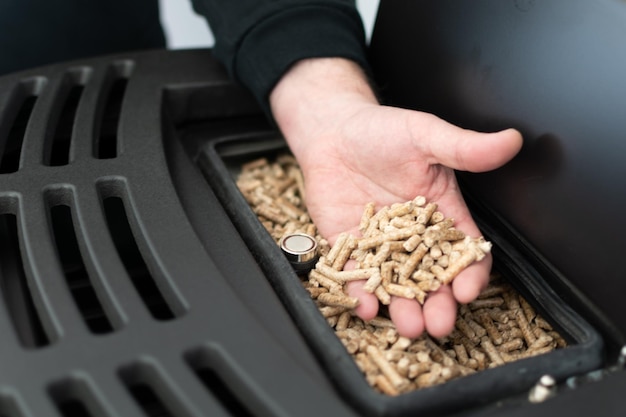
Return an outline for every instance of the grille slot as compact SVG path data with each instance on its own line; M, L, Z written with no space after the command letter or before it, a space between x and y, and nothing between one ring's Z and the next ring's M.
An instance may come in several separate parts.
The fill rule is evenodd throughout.
M98 334L108 333L112 331L113 327L103 308L95 291L84 263L79 247L75 228L73 224L72 213L70 206L65 204L58 204L49 206L51 227L58 255L66 281L75 302L87 326L91 332ZM47 199L51 201L51 196Z
M55 382L49 385L48 392L58 410L63 417L92 417L108 415L97 399L87 379L82 376L72 376Z
M94 157L98 159L109 159L117 157L119 149L117 132L122 106L123 100L131 73L134 65L132 61L121 61L112 65L108 74L110 79L109 90L105 92L106 96L103 109L100 117L99 128L94 149Z
M119 375L132 397L142 410L146 417L171 417L186 416L189 414L184 411L184 406L176 401L169 389L164 383L163 379L153 363L145 362L137 362L120 369Z
M129 391L137 403L144 412L147 417L175 417L160 400L159 398L149 385L142 383L137 383L128 386Z
M220 373L220 369L230 369L226 372L232 372L232 367L228 365L228 360L222 355L218 349L208 348L199 348L188 352L185 356L186 362L207 390L212 393L222 406L231 415L241 417L252 417L258 414L253 414L248 407L252 404L251 397L244 404L231 388L228 383Z
M48 166L60 166L67 165L70 161L70 150L75 118L84 87L88 80L91 72L89 68L84 67L68 71L63 81L63 87L59 93L57 100L61 105L61 111L53 129L54 133L50 138L44 158L44 164Z
M20 410L14 397L5 393L0 393L0 417L23 417L24 413L20 411Z
M239 400L215 370L207 366L194 367L194 371L207 390L213 393L223 407L227 410L230 415L241 417L254 417Z
M15 114L10 126L4 140L0 137L0 174L6 174L15 172L19 169L19 165L22 149L24 137L32 112L37 100L39 93L45 84L45 79L41 78L32 78L19 83L10 102L9 108L15 108L19 109ZM4 130L0 128L0 136Z
M58 402L57 406L63 417L93 417L84 404L78 399L73 398L59 403Z
M44 330L29 289L24 270L18 236L17 215L6 213L0 215L0 264L0 287L4 303L21 345L27 348L37 348L47 346L50 342Z
M135 288L151 314L156 320L169 320L175 318L174 312L164 297L149 269L142 255L132 231L123 200L117 196L106 196L102 200L106 221L112 238L121 260Z

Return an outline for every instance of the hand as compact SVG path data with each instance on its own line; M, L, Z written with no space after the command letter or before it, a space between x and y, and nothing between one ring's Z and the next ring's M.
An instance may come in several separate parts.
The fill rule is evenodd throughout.
M437 202L444 215L454 219L457 228L474 237L481 234L472 218L460 193L453 169L480 172L497 168L512 158L521 148L522 136L513 129L487 134L461 129L427 113L383 106L378 103L360 68L352 62L338 58L319 58L299 62L284 76L271 93L270 100L274 116L302 169L305 179L307 208L320 233L332 244L339 233L346 231L358 235L357 227L365 204L373 200L379 208L422 195L429 201ZM452 283L429 295L423 307L415 300L393 297L388 311L400 334L407 337L417 337L425 330L434 337L443 337L453 330L456 317L456 303L467 303L475 299L488 282L491 260L489 256L464 270ZM361 301L355 312L366 321L378 314L378 301L375 296L362 290L362 281L350 285L347 291Z

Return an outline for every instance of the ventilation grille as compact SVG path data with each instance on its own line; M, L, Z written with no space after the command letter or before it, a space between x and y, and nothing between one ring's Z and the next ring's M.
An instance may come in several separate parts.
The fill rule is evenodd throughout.
M2 250L0 250L0 257L1 277L0 286L2 290L2 294L8 317L11 321L16 335L23 347L30 348L42 347L49 344L49 339L44 331L37 311L34 306L33 299L25 276L18 236L17 219L14 214L1 214L0 219L0 240L2 244Z
M181 146L175 129L168 122L168 114L184 115L190 107L195 117L218 117L222 132L231 124L237 127L237 111L260 113L226 77L207 51L179 53L173 67L169 52L161 51L56 66L0 78L0 329L4 337L0 349L0 417L22 417L38 415L70 417L148 416L233 416L337 414L352 415L349 407L336 397L296 329L222 208ZM317 405L301 413L302 403L312 398ZM164 94L175 99L164 104Z
M8 96L8 102L2 123L0 132L4 133L0 139L0 174L6 174L18 171L24 138L26 130L39 94L45 85L47 80L42 77L22 80Z
M96 165L100 159L117 158L119 146L117 134L125 89L134 64L130 60L111 63L103 72L103 76L99 81L92 67L72 67L61 74L57 84L42 76L21 81L14 89L9 107L18 109L13 116L8 111L4 120L10 127L5 137L1 159L4 175L24 170L23 178L29 179L23 164L32 157L26 153L26 148L39 149L28 142L37 138L37 127L44 125L42 163L31 169L33 175L37 172L54 172L46 167L65 167L74 161L73 150L86 138L78 134L75 127L81 123L80 117L94 122L92 159L86 154L84 159ZM45 268L56 267L73 302L86 327L94 334L110 333L123 327L122 310L116 308L112 295L106 289L106 278L97 267L97 254L88 250L87 228L80 222L77 201L82 195L74 183L80 170L61 171L64 182L59 184L42 184L44 195L42 203L55 262ZM44 299L44 295L36 293L43 290L28 267L37 263L25 249L28 242L28 220L23 209L24 200L0 196L0 207L4 207L0 232L3 244L0 254L2 261L2 289L8 312L22 346L33 348L44 347L59 338L58 329L51 327L44 329L42 321L51 323L53 319L50 307L32 301ZM151 315L158 320L170 320L182 313L182 300L167 300L161 289L169 285L158 270L151 271L139 249L136 234L131 227L130 221L134 215L126 209L124 199L128 200L128 191L120 180L97 180L93 184L96 194L98 211L88 214L101 216L127 278ZM91 87L93 112L86 111L80 104L84 100ZM167 288L164 293L173 294L172 288ZM96 96L93 91L95 87L99 87ZM154 275L162 277L158 283Z
M113 62L102 74L94 74L93 68L87 67L71 68L64 72L56 83L51 83L47 77L41 76L21 80L8 95L9 101L2 123L0 132L8 132L0 137L0 175L18 171L31 119L41 120L41 113L34 113L34 109L41 95L46 95L47 103L40 105L39 111L46 114L44 146L41 160L45 166L67 166L72 160L72 143L76 136L77 112L84 95L93 91L86 92L87 86L97 94L92 113L81 117L92 118L93 127L92 156L97 159L110 159L118 156L119 148L117 131L121 113L121 107L127 84L134 65L132 61Z

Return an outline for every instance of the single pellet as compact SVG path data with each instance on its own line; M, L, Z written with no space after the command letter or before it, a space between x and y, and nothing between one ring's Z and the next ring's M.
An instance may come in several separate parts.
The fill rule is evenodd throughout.
M453 347L454 350L458 361L461 365L465 365L468 363L469 357L465 348L464 345L460 344L455 344Z
M521 331L528 346L531 346L536 341L536 337L532 331L527 320L523 310L519 309L516 312L516 318L518 326Z
M348 233L342 233L338 235L338 236L334 244L324 259L324 262L329 265L332 265L348 239L349 235Z
M495 347L489 338L483 337L481 340L481 346L489 356L491 362L497 365L501 365L505 363L499 352Z
M469 303L469 307L474 310L494 308L495 307L499 307L504 304L504 298L495 296L488 298L480 298L473 301Z
M438 205L436 203L430 202L425 205L420 212L416 219L418 223L426 225L429 222L432 215L437 209Z
M396 396L400 394L400 392L389 380L384 374L380 374L374 377L374 385L383 393L390 396Z
M324 306L319 308L321 315L326 318L330 317L335 316L342 313L346 310L346 308L339 306Z
M383 286L379 285L374 292L375 295L381 304L385 305L389 305L391 301L391 295L387 292Z
M313 282L317 283L325 288L329 291L334 293L335 292L342 292L342 287L339 282L328 277L315 270L312 270L309 275L309 279Z
M343 283L356 280L365 280L369 278L375 273L379 273L379 269L375 268L360 269L348 270L338 270L325 264L324 262L318 262L315 270L321 274L339 283Z
M349 235L346 242L344 244L333 262L332 267L337 270L342 270L350 256L351 252L355 248L356 244L356 239L353 235Z
M408 201L404 203L398 203L391 206L387 213L389 218L401 217L412 212L414 208L414 201Z
M349 311L345 311L339 315L335 328L338 331L347 329L349 325L351 319L351 315Z
M421 236L419 234L415 234L407 239L403 244L403 248L408 252L413 252L421 242L422 240Z
M458 260L451 264L445 269L441 270L433 270L431 267L431 270L437 277L441 282L445 284L449 284L460 272L471 264L476 260L476 255L474 251L465 251Z
M320 294L325 293L329 291L327 288L323 287L306 287L307 290L313 299L316 299Z
M358 298L345 295L337 293L323 293L318 296L317 300L323 304L330 306L343 307L349 309L354 309L359 303Z
M375 212L375 206L373 202L368 202L370 203L367 203L363 212L359 225L359 232L364 233L367 229L372 218Z
M498 348L500 352L510 352L522 349L524 346L524 341L520 338L515 338L501 344Z
M500 345L504 342L502 336L493 322L491 316L487 313L483 311L478 316L478 318L482 324L490 338L495 345Z
M384 357L378 348L371 345L367 347L366 352L368 356L372 361L380 370L383 375L387 378L393 387L399 391L406 387L409 383L407 379L402 377L394 368Z
M384 286L385 291L389 294L395 296L411 299L415 298L415 291L407 286L392 283Z
M408 279L417 267L419 263L427 252L428 248L421 242L414 251L410 254L408 259L402 266L399 272L399 277L403 279Z
M456 321L455 322L455 327L470 340L478 340L478 338L473 328L461 317L457 317Z
M382 281L382 276L379 270L377 270L368 278L364 286L363 285L363 290L370 293L374 293L376 290L380 285Z
M525 314L526 318L529 323L533 321L536 317L536 313L531 305L522 297L518 297L520 305Z

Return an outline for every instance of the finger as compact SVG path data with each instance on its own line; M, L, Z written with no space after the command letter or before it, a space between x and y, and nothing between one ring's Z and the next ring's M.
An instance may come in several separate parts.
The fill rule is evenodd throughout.
M419 144L432 159L431 164L440 164L454 169L475 172L484 172L500 167L514 157L520 150L523 142L521 134L514 128L492 133L483 133L460 128L431 115L420 114L419 119L432 117L426 131L418 137ZM416 122L414 129L418 133L420 128L424 128L423 120L420 125Z
M480 261L472 264L459 273L452 283L452 287L454 298L460 303L467 303L472 301L477 298L479 294L488 284L492 261L492 257L489 253ZM481 232L472 217L464 201L459 193L452 193L444 197L442 206L447 207L454 207L449 216L455 219L455 227L464 232L469 236L476 237L481 236Z
M391 320L393 321L399 334L404 337L413 338L420 336L424 330L424 322L421 305L414 299L409 299L401 297L397 297L393 296L389 306L389 312Z
M450 334L454 328L457 310L457 305L450 288L447 284L435 292L431 293L424 304L423 309L424 322L426 331L432 336L436 338L446 336Z
M489 281L489 277L492 261L492 257L488 254L484 259L469 266L465 269L456 277L452 283L452 289L454 297L459 303L465 304L475 300L483 289L484 290L487 286Z
M492 261L492 255L486 254L485 258L478 262L472 264L459 273L452 283L452 287L454 298L460 303L467 303L472 301L477 298L479 294L488 284ZM448 216L455 219L455 227L464 232L469 236L476 237L481 236L481 232L472 217L460 194L458 193L453 193L443 199L442 207L455 207Z
M359 299L359 304L354 310L358 317L366 321L370 320L376 317L378 313L379 304L379 300L374 294L366 292L363 288L365 281L354 281L348 283L346 286L348 295Z

